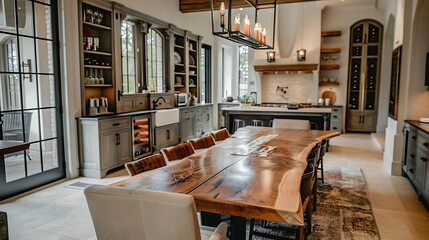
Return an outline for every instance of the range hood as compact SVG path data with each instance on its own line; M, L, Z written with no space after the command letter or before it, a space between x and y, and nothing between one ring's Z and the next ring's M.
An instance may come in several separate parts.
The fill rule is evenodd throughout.
M255 72L261 72L265 74L278 74L299 73L312 73L312 72L317 70L318 68L318 64L312 63L310 64L276 64L258 65L254 65L254 68Z

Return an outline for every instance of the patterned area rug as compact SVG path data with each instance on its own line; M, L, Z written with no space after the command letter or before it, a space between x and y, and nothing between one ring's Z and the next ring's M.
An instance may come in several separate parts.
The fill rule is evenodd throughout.
M332 167L325 166L325 183L319 182L317 206L317 211L313 212L312 234L307 237L312 240L339 239L350 240L348 239L365 240L380 239L378 231L367 194L366 184L360 169ZM261 223L257 221L255 227L255 231L273 234L279 236L292 236L284 230L286 225L278 223L271 223L263 229ZM255 239L271 239L262 237L254 237Z

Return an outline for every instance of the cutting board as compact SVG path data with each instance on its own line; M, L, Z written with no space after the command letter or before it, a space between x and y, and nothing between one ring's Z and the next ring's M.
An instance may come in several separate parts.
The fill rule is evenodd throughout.
M336 98L336 93L333 91L325 91L322 93L322 97L323 99L328 98L330 99L330 101L329 105L332 106L334 105Z

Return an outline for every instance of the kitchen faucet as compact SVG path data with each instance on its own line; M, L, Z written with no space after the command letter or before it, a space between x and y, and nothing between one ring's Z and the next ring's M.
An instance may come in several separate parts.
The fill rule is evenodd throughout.
M162 103L158 103L161 99L165 102L164 103L166 102L165 98L161 97L156 98L158 99L152 101L153 106L153 110L154 108L155 110L158 105L162 105Z

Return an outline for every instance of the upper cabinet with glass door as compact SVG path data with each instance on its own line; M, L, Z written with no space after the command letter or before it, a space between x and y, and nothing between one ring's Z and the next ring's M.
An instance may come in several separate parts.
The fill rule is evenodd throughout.
M171 59L171 77L173 81L174 91L178 93L189 93L197 97L199 96L199 77L200 65L199 58L200 60L201 37L193 34L188 31L179 30L170 25L172 34L171 43L172 54Z
M113 62L113 57L114 53L113 49L112 14L111 5L102 1L91 1L81 0L79 5L80 33L81 73L82 99L82 111L84 116L91 115L98 115L115 112L115 84L113 80L114 73Z

